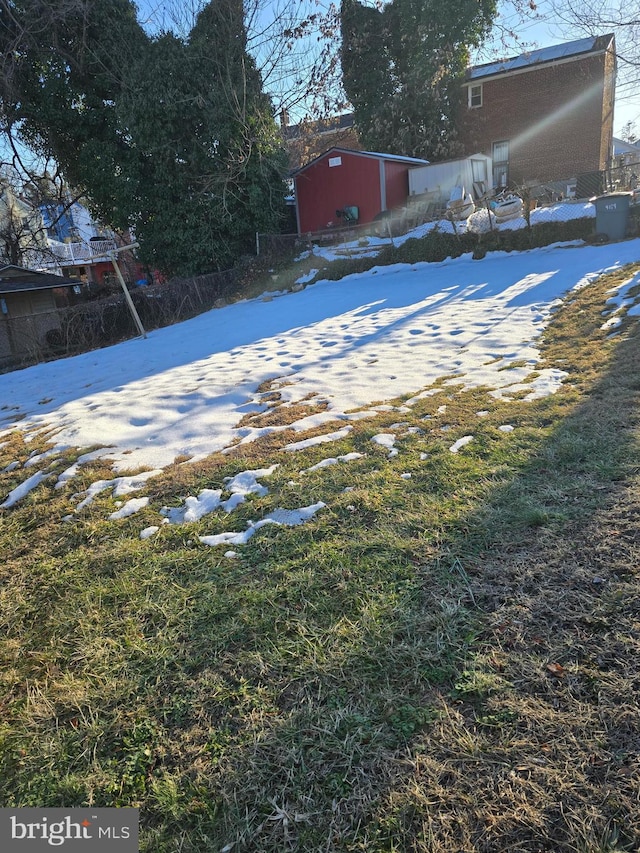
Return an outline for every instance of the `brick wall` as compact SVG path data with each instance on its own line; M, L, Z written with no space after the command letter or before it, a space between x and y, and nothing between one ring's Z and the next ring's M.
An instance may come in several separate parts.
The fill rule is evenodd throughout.
M612 144L615 61L612 50L598 54L583 56L504 74L500 77L474 80L473 85L482 84L482 107L466 109L466 99L461 125L461 138L466 154L478 152L492 156L493 144L502 141L509 142L509 184L539 183L570 178L582 173L605 169L609 162Z

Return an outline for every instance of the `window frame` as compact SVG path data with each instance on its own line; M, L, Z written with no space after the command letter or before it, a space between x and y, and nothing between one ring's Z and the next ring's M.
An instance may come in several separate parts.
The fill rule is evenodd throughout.
M500 140L492 143L492 175L495 190L506 187L509 182L510 143L510 140ZM506 155L506 159L496 159L496 148L499 146L505 146ZM504 175L504 180L498 178L499 173Z
M482 107L484 102L483 95L483 87L482 82L478 84L469 84L468 89L468 109L477 109ZM474 103L474 99L479 95L479 103Z

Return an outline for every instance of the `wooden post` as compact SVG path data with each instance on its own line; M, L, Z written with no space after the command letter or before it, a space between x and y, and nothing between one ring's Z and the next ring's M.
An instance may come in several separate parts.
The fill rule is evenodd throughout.
M109 252L110 257L116 274L118 278L130 311L139 332L142 337L146 339L147 336L141 320L133 302L130 294L117 263L117 253L134 248L138 247L138 243L132 243Z

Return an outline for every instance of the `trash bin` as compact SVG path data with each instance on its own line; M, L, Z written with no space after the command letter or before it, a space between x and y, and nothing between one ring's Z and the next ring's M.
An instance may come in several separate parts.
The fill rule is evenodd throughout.
M618 192L603 195L591 199L596 208L596 233L605 235L612 240L623 239L626 235L629 217L629 211L631 200L633 194L628 192Z

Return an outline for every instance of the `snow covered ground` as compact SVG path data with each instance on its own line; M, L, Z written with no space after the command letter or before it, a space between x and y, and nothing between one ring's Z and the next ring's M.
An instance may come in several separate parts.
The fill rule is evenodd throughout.
M406 405L426 393L433 382L445 375L464 387L488 386L501 399L525 388L531 399L555 392L564 377L560 370L539 369L538 339L560 298L573 289L583 287L601 274L640 259L640 239L601 246L560 245L518 253L491 253L478 262L469 255L439 263L380 267L337 281L323 281L299 291L243 301L115 346L0 376L0 443L11 430L21 430L27 439L45 428L53 430L53 450L27 461L23 483L9 495L0 493L0 506L10 507L50 475L48 464L64 447L99 447L57 478L59 487L73 480L80 464L99 455L114 460L114 479L94 484L84 501L108 487L116 497L144 487L147 479L182 455L195 460L282 427L239 426L244 414L267 410L266 389L278 391L285 406L303 401L327 404L326 411L302 417L292 425L297 432L327 423L326 435L286 446L292 452L311 443L329 442L348 433L352 422L384 409L384 403L401 395L412 395ZM244 472L234 487L195 497L172 520L186 521L201 508L232 510L267 472ZM626 294L636 280L612 294L609 317L603 319L615 333L615 314L632 306ZM270 523L302 523L322 506L300 507L295 517L275 516ZM126 517L146 505L138 498L113 518ZM147 471L133 479L119 474L141 467ZM393 450L393 439L381 437L380 442ZM328 456L333 464L347 460Z
M333 260L346 257L375 257L381 249L391 243L397 247L412 238L421 238L435 230L441 233L451 234L455 233L462 234L469 230L475 233L483 233L491 228L495 230L518 230L528 227L524 217L519 217L498 223L493 215L489 225L489 215L484 208L480 208L474 215L467 220L454 223L447 219L426 222L401 235L392 238L388 237L368 236L356 240L345 242L338 246L313 246L313 254L326 260ZM531 211L530 222L532 226L553 221L567 222L574 219L595 218L597 212L593 203L586 201L561 202Z

